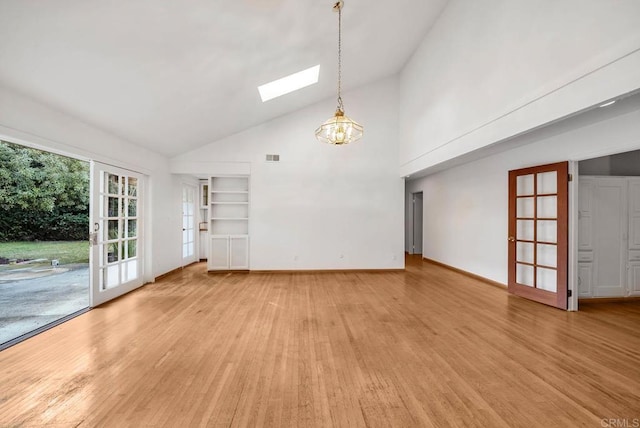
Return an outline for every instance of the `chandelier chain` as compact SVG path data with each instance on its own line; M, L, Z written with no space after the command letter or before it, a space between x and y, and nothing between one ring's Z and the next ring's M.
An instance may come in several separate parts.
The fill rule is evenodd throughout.
M338 86L337 90L338 96L338 109L342 111L344 110L341 95L341 71L342 65L341 58L342 54L341 37L341 22L342 8L340 4L338 7L338 68Z

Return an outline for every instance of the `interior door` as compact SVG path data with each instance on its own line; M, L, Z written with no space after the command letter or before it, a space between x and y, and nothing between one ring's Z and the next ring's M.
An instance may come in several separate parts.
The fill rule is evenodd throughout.
M182 213L183 217L182 236L182 249L183 265L187 265L196 261L195 241L196 209L196 187L187 184L183 184L182 195Z
M535 301L563 309L567 309L568 285L567 277L568 259L568 162L557 163L509 171L509 236L508 257L509 261L508 280L508 288L509 292Z
M94 307L143 285L143 229L142 204L144 188L144 176L134 172L95 162L91 163L92 184L90 209L92 230L91 241L92 274L91 279L91 306Z

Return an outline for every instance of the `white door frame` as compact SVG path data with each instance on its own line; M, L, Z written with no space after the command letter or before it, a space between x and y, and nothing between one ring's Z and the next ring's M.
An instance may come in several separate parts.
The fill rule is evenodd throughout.
M567 261L568 287L569 294L567 311L578 311L578 297L579 293L578 284L578 226L579 196L578 197L579 174L578 161L569 161L568 169L571 179L568 183L568 257Z

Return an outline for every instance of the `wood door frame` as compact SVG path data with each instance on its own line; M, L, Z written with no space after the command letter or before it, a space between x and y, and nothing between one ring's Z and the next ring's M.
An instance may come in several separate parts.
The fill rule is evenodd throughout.
M565 310L569 307L567 298L569 286L568 280L569 248L569 163L566 161L557 163L535 166L509 171L509 192L508 203L509 207L508 228L509 243L508 248L508 289L510 293ZM517 219L517 200L516 196L517 182L517 177L522 175L537 174L557 170L558 176L556 193L557 197L557 237L556 241L558 258L558 262L556 266L557 274L557 289L556 293L525 285L521 285L516 282L516 240L512 237L516 237ZM537 195L537 181L534 177L534 191L533 195ZM534 246L537 241L534 234ZM536 263L534 259L534 273ZM537 227L534 221L534 229Z

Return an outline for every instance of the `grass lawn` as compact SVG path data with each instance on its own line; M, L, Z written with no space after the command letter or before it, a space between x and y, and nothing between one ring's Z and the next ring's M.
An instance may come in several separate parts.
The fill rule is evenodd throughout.
M15 242L0 242L0 257L11 259L39 259L43 258L49 260L58 259L60 264L79 263L89 263L89 240L82 241L45 241L27 242L23 241Z

